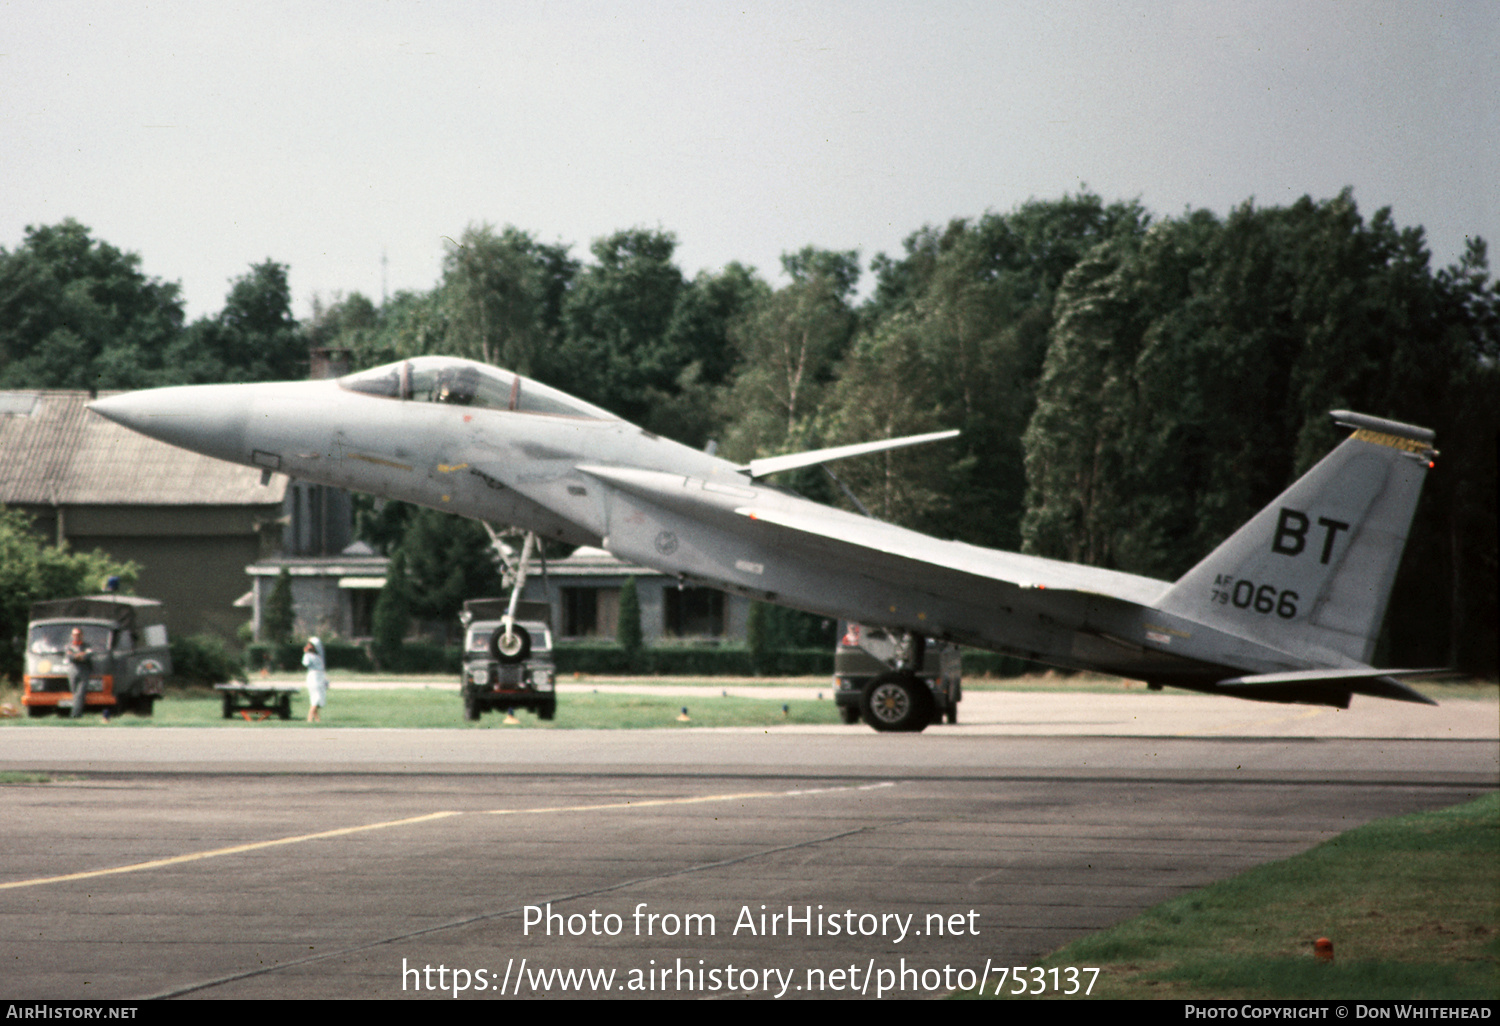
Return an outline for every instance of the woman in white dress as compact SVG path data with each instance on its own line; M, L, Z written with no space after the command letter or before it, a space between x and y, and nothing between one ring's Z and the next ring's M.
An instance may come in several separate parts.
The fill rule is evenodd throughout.
M320 709L325 705L328 686L324 649L319 637L311 637L304 648L303 664L307 669L306 683L309 692L310 704L308 722L321 722Z

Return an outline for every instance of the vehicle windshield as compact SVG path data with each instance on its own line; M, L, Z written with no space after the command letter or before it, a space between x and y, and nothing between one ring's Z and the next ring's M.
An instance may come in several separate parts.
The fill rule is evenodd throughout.
M499 623L472 626L468 632L466 648L469 653L487 653L492 634L499 627ZM544 624L518 620L517 624L525 629L531 637L533 653L550 651L552 646L550 631Z
M29 632L28 651L37 655L62 653L70 643L72 630L76 627L82 631L85 644L96 652L109 651L112 629L100 625L65 623L45 623L32 625Z
M550 387L498 368L458 358L428 356L395 363L348 375L338 380L340 386L348 390L379 397L424 402L432 402L525 413L593 419L617 419L612 414Z

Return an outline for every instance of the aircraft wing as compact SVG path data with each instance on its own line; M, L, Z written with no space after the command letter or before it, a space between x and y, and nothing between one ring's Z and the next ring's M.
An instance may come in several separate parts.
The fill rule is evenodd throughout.
M967 578L1022 589L1067 591L1110 597L1150 606L1171 586L1167 583L1129 574L937 539L883 522L834 511L827 513L741 506L734 512L772 531L785 535L788 548L818 551L840 559L871 576L930 592L935 569Z

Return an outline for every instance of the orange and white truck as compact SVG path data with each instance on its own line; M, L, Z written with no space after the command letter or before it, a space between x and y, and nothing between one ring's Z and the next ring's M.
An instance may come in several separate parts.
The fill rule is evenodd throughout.
M151 716L156 699L162 695L166 677L171 674L171 658L162 604L154 600L108 593L97 595L38 602L31 607L26 647L22 702L31 718L72 711L73 699L64 652L76 627L92 654L85 701L85 712L132 712Z

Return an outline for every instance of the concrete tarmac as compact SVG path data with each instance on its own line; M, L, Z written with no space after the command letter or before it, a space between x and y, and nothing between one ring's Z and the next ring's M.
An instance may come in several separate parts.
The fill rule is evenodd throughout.
M753 730L535 731L178 728L58 730L29 725L0 731L0 769L62 774L50 783L0 785L0 996L11 999L316 998L479 1000L516 997L922 997L1001 978L999 973L1177 894L1309 847L1374 818L1451 805L1494 789L1500 772L1500 718L1494 701L1451 701L1433 710L1373 700L1339 713L1189 696L1048 695L973 692L963 703L964 723L915 735L877 735L862 727Z

